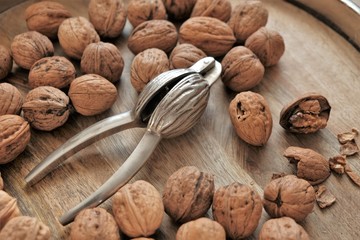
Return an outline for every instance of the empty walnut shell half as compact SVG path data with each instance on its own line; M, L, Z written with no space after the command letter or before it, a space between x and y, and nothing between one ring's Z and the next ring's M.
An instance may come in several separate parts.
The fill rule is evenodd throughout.
M176 240L190 240L194 239L199 240L225 240L226 238L226 234L224 229L219 223L208 218L203 217L186 223L180 226L180 227L177 232L176 236Z
M0 86L0 103L1 101L0 108L0 115L11 114L18 114L20 113L23 102L23 97L19 90L14 86L8 83L1 83Z
M0 231L6 224L9 220L13 218L21 215L21 213L18 207L16 198L14 198L4 191L2 190L0 190Z
M191 14L191 17L202 16L206 16L216 18L224 22L228 21L231 15L231 11L232 9L231 4L229 0L197 0Z
M185 43L176 46L172 51L169 58L170 64L170 68L173 69L184 68L188 68L198 61L199 60L207 56L206 55L201 49L200 49L191 44Z
M13 64L13 59L9 50L9 49L2 45L0 45L0 57L1 55L0 62L0 80L4 79L7 75L11 72Z
M264 191L264 198L263 202L264 208L268 214L272 217L276 218L285 216L293 218L295 221L299 222L305 219L308 214L312 212L315 204L316 195L314 189L309 182L303 179L298 178L294 175L287 175L273 180L265 186Z
M319 94L315 93L308 93L294 100L282 108L280 115L280 125L288 131L295 133L313 133L323 128L325 128L330 115L331 107L327 99L323 96Z
M167 18L166 10L164 4L162 0L130 0L128 4L127 12L129 21L132 25L134 28L145 21L157 19L160 20L166 20Z
M193 8L195 4L196 0L163 0L166 10L169 15L169 18L176 20L181 20L189 18L190 15Z

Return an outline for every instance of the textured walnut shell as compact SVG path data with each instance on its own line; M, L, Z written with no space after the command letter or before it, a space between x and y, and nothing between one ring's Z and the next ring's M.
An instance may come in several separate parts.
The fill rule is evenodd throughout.
M206 55L201 49L200 49L191 44L185 43L176 46L171 53L169 58L170 64L170 68L173 69L184 68L188 68L198 61L199 60L207 56Z
M89 4L88 11L90 21L93 25L98 33L103 37L108 37L112 38L117 37L121 34L124 28L126 21L127 14L125 6L122 0L91 0Z
M61 46L64 51L68 56L79 60L82 56L83 52L88 44L100 41L100 37L93 26L86 18L82 17L73 17L67 19L63 21L59 27L58 34L59 42Z
M29 70L34 63L40 59L44 57L52 56L54 53L54 48L52 42L44 35L35 31L31 31L23 33L16 35L11 43L11 50L12 56L16 64L21 67L25 69Z
M284 152L284 156L288 158L291 163L295 163L297 167L297 177L307 180L310 184L315 185L320 183L326 180L330 176L331 172L329 165L329 163L325 158L325 157L311 149L291 146L287 148Z
M18 207L16 198L11 197L9 194L2 190L0 190L0 231L6 224L9 220L13 218L21 215L21 213Z
M192 44L205 52L207 55L215 57L221 56L226 54L232 47L235 42L235 38L233 32L229 26L225 23L215 18L209 17L193 17L184 22L181 26L179 32L179 43L188 43Z
M237 134L241 139L250 144L256 146L261 146L265 144L268 140L271 134L272 130L272 118L270 110L268 105L266 101L260 94L249 91L245 92L242 92L236 95L234 99L230 102L229 109L230 118L233 125Z
M217 240L225 240L226 238L226 234L224 229L219 223L208 218L203 217L186 223L180 226L180 227L177 232L176 236L176 240L187 240L191 239L202 240L210 240L208 239Z
M265 70L264 66L262 64L255 54L251 50L247 48L242 46L238 46L231 49L225 56L221 62L222 68L221 78L224 84L229 88L234 91L239 92L249 90L259 84L263 78Z
M323 96L317 93L307 93L297 98L283 107L280 114L280 120L279 122L282 127L288 131L295 133L313 133L323 128L325 128L330 115L331 107L327 99Z
M128 39L128 47L135 55L147 49L152 48L157 48L162 50L168 53L175 47L178 39L178 34L174 24L166 20L151 20L144 22L139 25L135 28L133 30Z
M195 4L196 0L163 0L166 10L169 16L169 18L176 20L180 20L187 19L190 15L193 8Z
M224 228L227 234L227 236L233 239L241 239L250 236L255 231L260 219L262 211L262 205L260 195L248 186L235 182L229 185L221 187L215 192L213 202L212 209L214 220L220 223Z
M222 21L227 22L230 18L232 9L231 4L229 0L197 0L191 14L191 17L202 16L206 16L216 18Z
M263 202L264 208L268 214L272 217L276 218L285 216L293 218L295 221L299 222L305 219L308 214L311 213L314 207L316 198L314 189L308 181L298 178L293 175L286 175L286 176L279 178L273 180L265 186L264 191L264 198Z
M69 101L69 97L65 93L58 89L50 86L41 86L29 91L25 98L23 106L22 106L24 118L28 121L33 128L40 130L46 131L50 131L63 125L67 120L70 114Z
M57 36L58 29L61 23L66 19L71 17L71 13L61 4L56 2L48 1L43 1L41 2L34 3L27 7L25 11L25 17L27 26L29 30L39 32L50 38L56 38Z
M286 217L280 217L282 218L271 219L266 221L263 225L260 231L258 240L280 239L293 240L310 240L310 238L307 233L302 226L296 223L292 218Z
M116 222L122 232L131 237L138 237L143 236L147 237L153 234L160 227L164 213L164 208L160 194L153 185L143 180L139 180L131 184L127 184L118 191L112 198L112 206Z
M48 240L51 238L51 234L49 228L44 224L35 218L27 216L20 216L11 219L5 226L0 233L0 239L13 240Z
M8 83L1 83L0 86L0 103L1 101L0 108L0 115L11 114L19 114L23 103L23 97L19 90L14 86Z
M5 47L1 45L0 46L0 57L1 55L0 62L0 80L4 79L7 75L11 72L13 64L13 59L11 55L11 52Z
M249 48L252 52L256 54L256 55L265 67L273 66L273 65L277 64L283 54L285 50L285 45L283 37L277 31L271 30L265 27L262 27L248 37L245 42L245 47Z
M113 105L116 100L117 96L117 90L115 86L110 82L106 79L96 74L87 74L77 78L70 84L70 88L68 93L73 105L77 112L85 116L90 116L99 114L109 109Z
M29 72L28 81L30 87L35 88L41 86L50 86L58 88L62 88L67 87L70 83L76 76L76 71L74 66L69 60L64 57L60 56L53 56L49 57L43 58L34 63Z
M74 221L71 226L70 237L71 240L87 240L91 239L98 240L102 239L107 240L120 240L120 236L117 224L113 216L104 209L99 207L96 208L84 209L75 217Z
M143 51L136 55L133 60L131 66L130 77L131 85L135 88L137 92L141 92L148 82L161 73L165 72L165 71L169 70L169 61L167 56L165 52L159 49L155 48L151 48Z
M15 159L18 155L24 151L26 147L30 140L31 135L29 123L21 117L17 115L2 115L0 118L0 164L4 164L9 162Z
M238 43L244 43L247 38L261 27L265 26L267 22L268 18L268 10L264 7L262 2L257 0L241 0L234 8L229 19L228 24L233 31Z
M166 20L167 18L166 10L164 4L162 0L130 0L128 4L127 13L129 22L133 25L131 26L136 27L140 24L146 21L157 19L160 20Z
M188 166L181 168L172 174L167 181L163 193L163 200L165 211L174 221L182 223L193 220L205 215L211 205L215 187L214 186L214 178L212 174L202 172L194 166Z
M92 73L97 74L107 79L112 82L115 82L119 80L123 71L124 65L124 61L120 52L118 48L114 45L110 43L99 42L97 43L92 43L87 46L85 50L81 59L81 71L85 73Z

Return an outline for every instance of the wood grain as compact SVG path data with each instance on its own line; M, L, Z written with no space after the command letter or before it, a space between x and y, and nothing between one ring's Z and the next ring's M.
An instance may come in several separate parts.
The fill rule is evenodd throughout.
M168 176L182 166L193 165L204 171L214 173L217 187L236 181L252 186L260 195L274 172L294 173L295 169L281 153L289 146L310 147L328 158L339 153L339 145L336 139L338 133L348 131L353 127L360 128L360 98L358 97L360 88L360 55L351 44L328 27L302 10L286 2L275 0L263 0L264 4L269 11L269 20L267 26L280 32L285 39L286 51L278 65L266 69L264 80L252 90L261 94L269 101L274 123L273 131L268 143L263 147L251 147L237 137L230 121L227 110L229 103L236 93L227 90L221 81L217 81L212 88L208 106L200 121L191 131L177 138L163 140L145 165L131 181L141 179L151 182L161 193ZM23 214L37 217L51 228L53 239L67 239L70 226L62 227L57 220L66 211L81 201L106 181L131 153L144 133L144 129L132 129L116 134L94 144L71 157L61 166L33 187L26 186L23 179L27 173L50 153L72 136L88 126L106 117L128 110L134 106L138 95L129 82L129 69L134 55L127 49L126 40L133 28L128 22L123 34L113 42L120 48L125 60L125 68L120 82L116 84L119 92L119 96L114 106L106 113L93 117L84 117L74 113L64 126L51 132L32 131L32 139L26 150L13 162L0 166L0 170L5 182L5 190L18 199L18 203ZM359 239L360 218L359 211L360 189L345 176L333 175L324 183L336 197L337 201L331 208L322 210L316 206L313 212L301 223L313 239ZM309 135L296 135L285 132L278 123L280 110L284 105L298 96L311 91L316 91L327 97L332 107L328 127L315 134ZM35 1L26 1L0 14L0 43L9 47L14 36L27 30L23 15L24 9ZM28 92L27 77L28 72L15 66L13 72L6 80L19 88L24 95ZM178 227L166 215L161 227L153 237L159 240L174 239ZM73 14L87 17L87 8L88 0L61 1ZM353 171L360 173L360 161L359 154L347 159ZM256 239L262 223L269 218L264 210L258 229L249 239ZM55 41L56 55L65 55L58 45ZM111 210L111 199L101 206ZM73 61L78 68L80 62ZM236 4L237 0L232 0L232 5Z

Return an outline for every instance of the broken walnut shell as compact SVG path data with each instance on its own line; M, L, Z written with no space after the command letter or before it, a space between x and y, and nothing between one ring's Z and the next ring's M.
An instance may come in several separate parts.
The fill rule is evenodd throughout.
M166 20L167 18L166 10L163 1L159 0L130 0L128 4L127 12L129 21L132 25L134 28L145 21L158 19L159 20Z
M21 216L21 213L18 207L16 198L15 198L11 196L6 192L2 190L0 190L0 231L6 224L9 220L15 217L20 216Z
M231 4L229 0L197 0L192 11L191 16L191 17L202 16L206 16L216 18L224 22L227 22L230 18L232 9Z
M176 46L172 51L169 58L170 64L170 69L188 68L190 67L199 60L207 56L202 50L189 43L184 43Z
M0 62L0 80L4 79L7 75L11 72L13 64L13 59L11 55L11 53L9 49L2 45L0 45L0 57L1 55Z
M334 195L327 189L325 185L320 185L315 188L316 194L316 201L319 207L323 209L324 208L328 207L335 203L336 199Z
M1 101L0 110L0 115L11 114L18 114L20 113L23 102L23 97L19 90L14 86L8 83L0 83L0 103Z
M208 239L217 240L225 240L226 238L226 234L224 228L219 223L208 218L203 217L192 221L190 221L181 225L176 234L176 240L188 240L192 239L201 240L210 240Z
M338 174L344 174L345 172L345 167L347 163L346 162L346 155L339 155L329 158L329 165L331 170Z

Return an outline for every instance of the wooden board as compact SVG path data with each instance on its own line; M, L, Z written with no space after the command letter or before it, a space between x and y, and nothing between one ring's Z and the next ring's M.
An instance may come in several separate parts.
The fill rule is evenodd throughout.
M327 26L302 10L286 2L274 0L267 0L263 3L269 11L269 20L267 26L280 32L285 39L286 51L279 64L266 70L264 80L252 90L259 93L266 98L270 106L274 124L273 131L268 143L263 147L249 146L237 137L230 121L227 110L229 103L236 93L227 90L220 80L212 86L209 104L199 123L189 132L179 137L162 141L147 163L131 181L141 179L151 182L161 193L168 176L182 166L193 165L204 171L214 173L216 188L236 181L253 186L260 195L274 172L294 173L295 169L281 153L289 146L309 147L321 153L327 158L337 155L340 147L335 136L341 132L348 131L353 127L360 129L360 80L360 55L352 45ZM106 181L123 162L135 147L144 133L144 129L131 129L111 136L87 148L70 158L64 164L33 187L26 186L23 179L29 171L55 149L72 136L88 126L106 117L128 110L134 106L137 96L129 81L129 69L134 55L127 49L126 40L133 28L127 23L123 35L113 42L121 49L125 62L125 68L120 82L116 84L120 95L114 106L106 113L93 117L84 117L74 113L64 126L51 132L32 131L31 141L26 150L13 162L0 166L0 170L5 182L5 190L18 199L18 203L23 214L37 217L51 228L53 239L67 239L69 227L62 227L57 220L61 215L81 201ZM345 176L332 175L324 184L337 196L337 202L329 209L321 210L316 206L313 212L301 223L313 239L359 239L360 218L359 211L360 188L356 186ZM278 123L281 107L301 94L315 90L327 97L332 107L330 118L327 128L313 135L296 135L285 132ZM23 17L24 9L35 1L26 1L0 14L0 43L8 47L14 36L27 30ZM19 88L24 95L28 92L27 77L28 72L14 66L13 72L6 80ZM174 239L178 226L165 216L162 225L154 236L157 240ZM74 16L79 15L87 17L87 0L62 1L71 11ZM357 155L348 159L349 163L355 172L360 173L360 159ZM269 218L264 210L258 229L249 239L256 239L262 223ZM56 42L56 55L65 55ZM111 199L101 206L111 210ZM238 1L232 0L233 6Z

